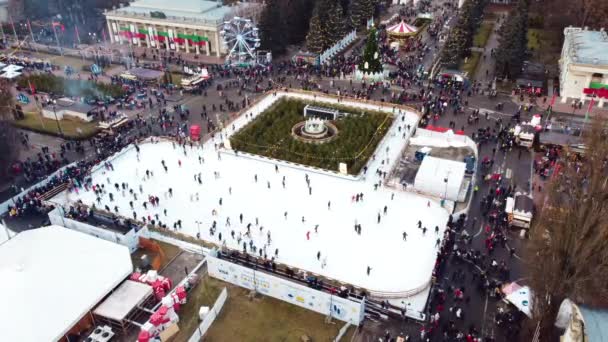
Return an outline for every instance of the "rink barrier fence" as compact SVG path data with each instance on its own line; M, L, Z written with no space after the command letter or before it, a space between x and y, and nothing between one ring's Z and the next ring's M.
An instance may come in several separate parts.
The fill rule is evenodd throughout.
M220 313L227 299L228 293L225 286L209 311L190 338L189 338L188 342L198 342L202 339L217 317Z
M58 175L69 167L77 164L75 163L71 163L55 171L39 182L25 189L16 195L10 198L4 202L0 204L0 214L5 214L8 210L8 206L14 206L15 202L20 198L26 195L31 191L38 187L43 186L50 182L50 179Z

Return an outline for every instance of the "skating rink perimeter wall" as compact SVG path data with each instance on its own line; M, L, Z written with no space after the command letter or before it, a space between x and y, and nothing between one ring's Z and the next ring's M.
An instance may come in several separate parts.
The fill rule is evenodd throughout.
M369 172L364 177L342 177L329 172L321 172L302 165L286 165L267 160L236 155L233 151L216 147L256 117L275 101L284 96L319 102L336 103L337 98L297 93L269 94L247 110L249 117L242 115L232 121L222 133L200 145L182 147L164 139L141 142L139 154L132 145L110 157L114 170L108 170L101 164L91 172L93 184L104 184L115 197L111 202L107 194L101 195L99 204L93 191L62 192L51 200L65 206L80 200L87 205L117 207L117 214L132 219L134 211L138 219L157 216L170 230L209 242L233 250L242 250L244 242L252 242L259 249L266 247L269 258L278 250L277 262L365 290L373 297L405 299L410 311L423 311L438 248L435 240L442 238L449 214L437 201L426 197L381 186L376 191L374 186L380 179L374 171L380 169L388 170L400 156L400 151L409 138L398 134L403 125L417 126L419 115L413 111L400 112L394 106L343 100L339 104L360 107L391 113L397 117L376 150L378 158L368 161ZM138 199L115 190L113 185L124 182L137 193ZM251 224L251 235L239 243L230 233L245 234L247 224ZM161 198L159 206L141 205L151 195ZM365 193L365 200L354 202L354 194ZM362 233L358 234L353 229L355 222L362 226ZM217 226L215 234L209 233L214 221ZM427 228L426 234L418 226L418 220ZM411 297L419 293L426 298L418 300ZM267 232L272 232L272 243L267 242ZM176 220L182 221L182 227L174 228ZM311 193L305 179L307 174L310 180ZM281 185L282 177L286 178L287 187ZM166 163L169 171L164 171L161 161ZM168 188L173 189L173 195L167 196ZM153 172L153 176L147 177L146 170ZM407 241L401 235L407 231ZM245 218L239 222L240 213ZM372 273L365 273L369 266ZM254 182L254 173L259 180ZM136 190L142 185L143 191ZM220 243L219 232L223 238Z
M357 325L363 320L365 309L365 301L358 302L320 291L277 277L207 255L207 265L209 275L213 277L260 293L319 313L337 319Z

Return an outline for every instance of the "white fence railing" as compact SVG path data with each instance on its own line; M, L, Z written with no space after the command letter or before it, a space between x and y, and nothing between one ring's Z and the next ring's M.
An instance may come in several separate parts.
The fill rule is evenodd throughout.
M319 63L324 64L354 41L357 37L356 30L354 30L344 36L341 40L337 42L331 47L326 50L319 55Z
M205 334L221 311L226 301L227 297L227 290L228 289L224 288L218 297L215 303L196 330L193 334L188 341L191 342L199 342Z

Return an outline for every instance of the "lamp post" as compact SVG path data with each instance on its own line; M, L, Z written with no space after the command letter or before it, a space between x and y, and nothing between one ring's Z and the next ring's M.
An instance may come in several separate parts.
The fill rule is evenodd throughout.
M197 225L197 229L198 231L197 235L197 239L200 239L200 224L203 222L201 222L197 220L198 221L195 221Z
M52 104L54 115L55 117L58 130L59 133L62 138L64 137L64 135L60 125L59 120L57 116L56 109L56 100L53 100L53 106Z

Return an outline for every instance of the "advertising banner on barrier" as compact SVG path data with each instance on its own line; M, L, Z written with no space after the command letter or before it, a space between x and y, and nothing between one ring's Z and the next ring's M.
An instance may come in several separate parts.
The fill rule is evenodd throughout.
M248 289L255 290L260 293L325 315L331 314L333 318L348 322L354 325L359 325L363 318L365 303L343 298L313 289L293 282L223 260L209 256L207 258L208 270L209 275L213 277Z

